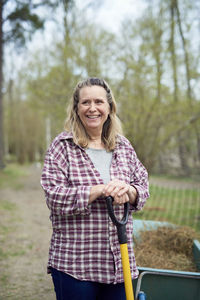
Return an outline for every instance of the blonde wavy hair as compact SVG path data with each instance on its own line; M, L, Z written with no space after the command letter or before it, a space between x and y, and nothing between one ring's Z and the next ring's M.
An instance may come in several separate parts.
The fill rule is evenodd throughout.
M65 121L64 128L67 131L71 131L73 135L74 142L84 148L87 148L90 138L90 137L82 123L78 115L78 107L80 90L85 87L95 86L94 85L103 87L106 91L107 100L110 106L110 112L107 119L103 125L102 136L102 142L104 143L106 150L110 151L114 150L116 143L116 139L118 134L122 134L122 128L121 123L116 113L117 113L116 102L109 86L104 79L97 78L93 77L82 81L77 84L67 110L67 117Z

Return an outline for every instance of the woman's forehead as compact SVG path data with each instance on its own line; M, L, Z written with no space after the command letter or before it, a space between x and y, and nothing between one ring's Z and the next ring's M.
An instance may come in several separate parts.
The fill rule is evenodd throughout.
M80 89L79 94L79 98L81 99L90 98L88 99L93 98L91 99L96 98L100 98L98 97L106 99L106 91L103 87L95 85L91 86L86 86Z

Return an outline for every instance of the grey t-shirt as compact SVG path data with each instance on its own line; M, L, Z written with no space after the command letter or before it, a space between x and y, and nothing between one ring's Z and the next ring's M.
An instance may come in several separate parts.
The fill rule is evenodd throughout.
M112 159L112 152L108 152L104 149L100 149L88 148L87 147L86 152L89 156L98 172L100 173L101 177L103 180L104 184L108 183L110 180L110 167Z

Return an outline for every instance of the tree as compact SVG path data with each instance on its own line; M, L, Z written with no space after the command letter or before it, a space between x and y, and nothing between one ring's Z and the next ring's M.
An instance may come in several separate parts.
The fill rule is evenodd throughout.
M3 159L4 148L3 127L3 105L2 101L3 95L2 91L3 77L3 3L1 0L0 5L0 168L3 168L4 164Z
M0 169L4 167L4 140L3 117L3 74L4 52L5 44L13 43L15 47L20 48L25 46L27 40L32 38L34 32L44 28L45 19L40 17L38 13L38 8L44 6L51 8L56 8L56 6L60 4L66 6L74 2L71 0L46 0L42 1L26 0L17 0L13 1L5 0L1 0L0 3Z
M28 34L30 36L35 30L43 28L44 21L40 18L33 12L34 6L31 1L15 1L14 5L9 0L5 0L0 2L0 168L4 168L4 140L3 117L3 71L4 53L4 49L5 45L11 42L15 43L18 48L24 45ZM7 4L10 4L12 8L11 9L7 7Z
M198 73L198 64L192 63L198 59L198 54L191 50L194 36L191 33L195 25L190 23L188 17L189 13L186 9L186 0L182 2L173 0L164 1L158 0L154 1L149 1L148 9L144 12L143 16L137 20L136 24L127 19L122 30L122 36L118 43L121 43L118 58L118 66L122 70L121 75L122 79L119 83L116 94L121 98L120 116L124 122L125 133L133 143L142 161L147 167L149 171L156 170L164 172L173 168L171 161L175 160L181 174L187 174L194 167L193 163L196 159L196 152L194 149L195 142L192 127L199 129L199 107L198 102L188 98L189 95L193 97L192 84ZM190 6L190 17L195 15ZM192 101L193 106L189 107ZM161 162L159 166L158 160Z

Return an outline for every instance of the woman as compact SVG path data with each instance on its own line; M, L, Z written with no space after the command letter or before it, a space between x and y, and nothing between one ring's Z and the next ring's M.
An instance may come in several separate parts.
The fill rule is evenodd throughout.
M105 201L105 197L111 195L114 199L115 213L119 219L123 214L123 203L129 202L131 207L127 230L128 246L132 278L137 278L138 273L133 252L132 237L132 212L142 209L149 195L147 174L146 170L137 157L135 152L130 143L121 133L121 126L116 114L116 104L110 88L104 80L97 78L89 78L77 84L73 95L69 112L65 125L65 131L56 137L47 152L41 179L41 183L44 190L48 207L50 209L53 231L49 253L48 270L52 274L57 300L68 300L125 299L125 294L119 244L116 229L108 215Z

